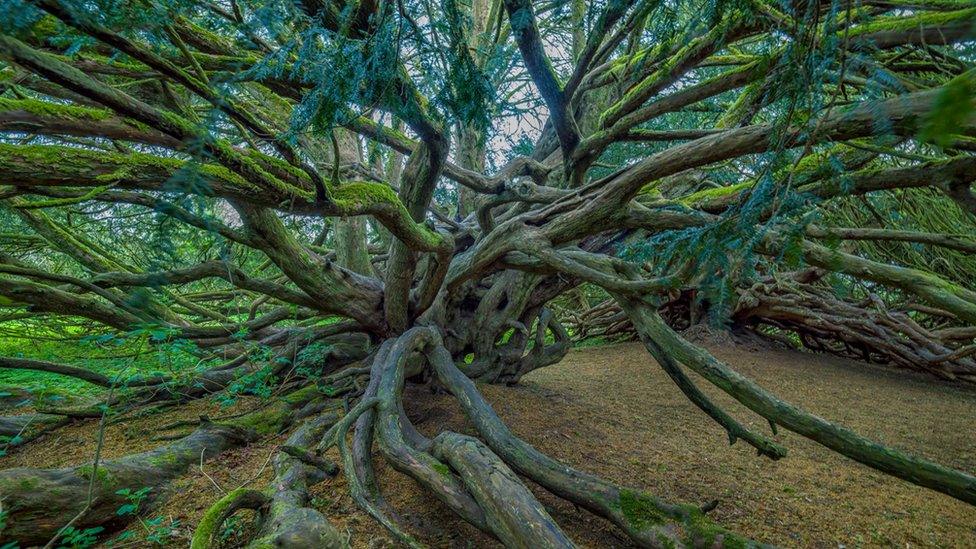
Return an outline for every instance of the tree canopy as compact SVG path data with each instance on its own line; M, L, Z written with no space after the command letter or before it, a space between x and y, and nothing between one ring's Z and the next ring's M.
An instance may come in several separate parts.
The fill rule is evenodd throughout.
M107 495L152 464L152 482L163 483L195 460L265 432L296 429L275 466L278 480L270 495L245 489L216 504L199 530L193 547L206 547L215 528L236 509L275 502L255 544L268 539L298 547L336 542L326 517L306 505L309 470L325 470L320 452L338 445L345 477L356 501L406 545L422 546L390 513L371 474L371 447L470 523L513 547L573 545L514 473L614 523L639 546L737 546L753 542L714 523L696 506L668 502L565 466L514 437L470 381L513 384L528 372L561 360L574 339L634 334L692 403L767 460L783 458L788 450L717 407L695 384L704 381L729 394L751 412L878 470L976 505L976 477L874 442L781 400L681 336L677 330L701 322L919 371L961 383L976 383L976 9L969 0L770 1L766 0L441 0L229 0L4 0L0 54L0 332L6 338L84 339L95 357L110 344L164 353L158 369L132 365L107 376L87 367L86 357L0 356L0 368L56 373L109 389L103 403L128 412L154 403L250 392L275 400L270 412L232 424L203 423L193 435L155 452L104 463ZM84 479L97 477L95 468L0 471L10 519L0 538L31 545L63 534L65 526L108 523ZM459 399L480 437L446 432L431 441L418 434L401 410L405 379L432 379ZM38 495L70 486L59 520L40 521ZM338 398L349 405L340 420L321 411ZM68 411L48 410L52 429ZM485 477L486 467L503 471L502 480ZM25 494L25 478L44 487Z

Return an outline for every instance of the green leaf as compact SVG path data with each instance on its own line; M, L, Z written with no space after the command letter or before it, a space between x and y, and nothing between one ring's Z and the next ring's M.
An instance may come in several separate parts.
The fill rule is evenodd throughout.
M949 145L952 141L952 136L959 134L968 120L976 111L974 100L976 96L976 71L971 70L955 78L948 83L939 94L932 111L927 116L919 137L926 141L932 142L941 147Z

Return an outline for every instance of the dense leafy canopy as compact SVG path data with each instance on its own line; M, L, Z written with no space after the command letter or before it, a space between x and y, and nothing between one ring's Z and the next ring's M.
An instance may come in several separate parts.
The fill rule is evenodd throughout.
M274 388L316 385L328 396L353 395L381 441L392 436L368 410L400 395L408 354L422 352L427 365L409 366L437 376L457 394L475 390L453 375L513 384L528 371L560 360L573 338L636 332L685 394L737 438L775 459L786 451L718 410L683 373L683 364L764 417L873 467L974 503L973 477L880 446L782 402L692 346L672 330L704 320L830 351L894 364L959 381L976 382L976 100L976 8L967 0L770 1L766 0L441 0L229 0L3 0L0 32L0 354L10 382L26 371L41 371L119 390L118 402L250 393L270 397ZM620 506L644 497L589 479L615 503L587 503L644 545L659 535ZM504 454L488 418L482 435L503 461L527 477L556 463L537 453ZM456 480L439 495L470 522L484 526L491 505L458 495ZM469 441L447 437L436 454L461 474ZM333 377L344 366L367 357L374 362L368 392L350 379L369 370ZM689 511L667 507L698 541L712 537ZM430 484L430 455L422 453L413 472ZM573 490L535 480L575 502ZM528 534L491 529L503 542ZM404 541L416 543L394 524L383 522ZM84 343L67 355L58 341Z

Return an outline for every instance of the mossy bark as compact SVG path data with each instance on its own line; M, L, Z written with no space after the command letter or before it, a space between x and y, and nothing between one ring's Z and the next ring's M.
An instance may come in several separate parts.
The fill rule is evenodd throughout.
M4 509L7 513L6 526L0 534L0 543L16 542L23 546L46 543L75 516L85 511L74 526L81 529L99 526L110 528L120 526L131 520L131 516L117 514L118 509L129 502L126 496L116 493L124 488L134 492L147 487L151 488L146 504L159 497L165 484L186 471L191 464L213 457L225 450L246 443L253 435L238 427L206 423L192 434L176 442L150 451L100 463L95 471L91 464L58 469L35 469L17 468L0 471L0 494L4 499ZM95 477L91 505L87 507L89 486L93 473Z
M684 340L668 326L653 308L644 303L617 296L618 302L627 313L641 337L651 350L659 348L762 417L819 443L837 452L878 470L918 485L936 490L968 503L976 504L976 476L943 466L867 439L848 429L818 417L776 397L716 359L706 351Z

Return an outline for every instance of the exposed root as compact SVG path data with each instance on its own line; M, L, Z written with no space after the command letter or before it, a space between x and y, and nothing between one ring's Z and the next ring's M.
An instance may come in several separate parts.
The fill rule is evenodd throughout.
M49 414L21 414L23 415L5 416L0 416L0 436L8 437L12 439L19 436L23 437L29 430L38 429L42 429L53 424L57 424L60 420L57 416Z
M275 547L285 549L301 549L311 547L330 549L343 547L345 543L341 535L320 512L308 506L309 498L308 487L337 474L336 465L325 461L303 450L338 420L337 415L329 413L305 423L290 436L282 450L274 459L275 478L269 511L263 519L261 528L256 539L251 542L250 547ZM303 458L295 458L296 453Z
M582 311L568 307L559 311L560 315L564 318L575 340L600 339L611 341L633 339L635 335L633 327L626 315L612 299L607 299L593 306L589 306L584 303Z
M78 367L54 363L48 361L27 359L12 357L0 357L0 368L9 369L41 371L76 378L101 387L107 388L116 384L115 380L93 371ZM126 381L123 385L129 387L156 385L168 381L166 376L147 378L137 378Z
M244 488L239 488L228 493L209 509L204 514L195 532L190 545L191 549L209 549L218 545L215 538L225 520L239 510L244 509L251 509L257 511L262 515L269 502L269 498L261 492Z
M346 417L350 417L350 421L344 422L336 433L335 444L339 450L350 494L356 503L382 525L402 543L413 548L420 548L425 547L421 543L403 529L383 511L372 497L372 493L358 473L354 455L350 450L346 441L346 435L353 421L363 412L379 403L379 399L362 400Z
M4 499L4 509L8 512L7 526L0 534L0 542L16 541L25 546L48 542L68 520L84 511L90 480L95 475L94 494L90 508L75 523L76 528L85 528L102 525L107 527L118 526L128 521L131 517L117 515L117 510L128 502L126 496L117 492L123 489L135 491L151 486L150 500L158 495L160 487L183 473L193 464L212 457L229 448L241 445L253 438L253 433L235 426L206 423L193 433L179 441L150 451L100 463L95 471L88 465L58 469L10 469L0 472L0 493Z
M823 273L814 268L766 279L738 292L738 300L730 318L736 330L734 337L751 334L776 340L794 349L798 343L811 350L917 371L949 381L976 383L976 327L962 325L954 314L934 307L910 302L889 307L873 294L860 301L838 298L831 289L813 284ZM638 337L632 321L616 301L607 300L581 312L561 309L560 314L566 317L575 340L580 341L590 338L629 339ZM697 303L694 289L673 294L657 311L676 330L696 329L705 316L707 304ZM772 334L759 330L764 327L772 327L778 331Z
M477 439L456 433L446 432L435 437L432 450L433 454L447 462L459 475L477 502L483 508L492 533L508 547L531 549L536 548L567 548L575 546L531 493L508 467L487 447Z
M539 314L536 329L535 337L532 348L509 371L501 372L493 381L503 381L510 385L518 383L523 376L534 370L557 363L567 354L571 346L572 341L565 327L555 318L550 310L543 308ZM555 341L551 344L546 345L546 336L547 330L551 330Z
M410 476L468 522L513 547L573 547L573 543L512 471L522 474L556 494L613 522L642 547L686 546L691 547L754 546L758 545L717 526L697 506L669 504L636 490L628 489L573 469L551 459L512 435L478 392L470 378L458 370L435 328L411 328L397 339L384 342L373 359L370 382L362 398L323 437L317 453L336 445L342 459L342 467L353 500L405 545L418 548L423 545L399 525L394 513L384 502L372 476L370 448L374 440L381 454L394 468ZM442 433L432 442L416 431L402 411L402 393L406 373L417 368L417 357L426 358L443 384L455 395L487 445L476 439L454 433ZM358 428L352 439L357 449L350 450L346 436L355 424Z
M115 414L110 423L121 421L126 414L142 414L192 400L209 396L227 389L234 381L257 370L259 365L247 361L247 355L243 356L207 370L186 380L175 380L167 376L139 377L124 380L116 379L78 367L46 361L0 356L0 369L34 370L73 377L103 388L127 388L129 392L119 392L98 405L80 409L46 408L38 407L38 414L19 416L0 417L0 436L14 437L21 434L15 446L20 446L69 423L65 418L80 419L102 417L101 405L111 406ZM321 339L330 343L329 350L320 360L328 365L328 374L320 380L323 385L338 384L331 394L338 395L355 391L358 383L354 377L367 371L361 368L341 368L367 356L365 341L361 334L338 334ZM283 376L291 365L291 358L275 362L274 375ZM278 356L295 355L297 345L292 344ZM155 408L147 408L151 403Z
M376 391L381 401L378 405L374 436L381 454L397 470L410 476L465 520L486 532L490 532L484 511L469 493L461 480L451 473L448 467L428 452L417 448L409 442L405 434L409 430L412 434L411 438L419 441L424 446L430 445L410 424L402 410L403 383L407 364L414 352L426 344L425 335L429 329L420 328L409 330L392 344L387 357L378 356L373 367L373 376L380 380Z
M339 467L322 457L323 451L336 446L350 493L355 503L387 529L402 544L413 548L425 546L406 529L382 496L372 469L373 446L392 467L407 475L469 523L511 547L573 547L573 543L515 473L528 478L558 496L609 520L640 547L754 547L760 545L723 528L705 516L710 507L668 503L644 492L616 484L559 463L513 435L481 395L470 376L460 370L435 327L415 327L383 343L373 355L367 387L361 387L362 367L329 376L330 382L352 382L347 400L360 395L341 417L324 409L329 405L312 386L298 390L260 410L236 418L232 425L216 425L205 420L192 435L155 451L103 463L96 474L100 488L92 508L82 516L78 526L110 525L123 498L114 492L122 487L160 486L183 471L203 453L205 458L249 439L254 433L279 434L300 419L311 418L294 431L274 458L275 480L268 491L237 489L216 503L206 514L193 539L193 549L209 548L220 525L238 509L258 510L260 527L249 547L346 547L348 543L320 512L308 506L308 487L338 473ZM726 429L732 442L741 437L773 460L785 455L784 448L742 425L707 398L681 369L683 363L776 425L782 425L878 469L969 501L974 487L970 476L885 448L776 399L675 334L650 305L625 300L620 304L638 330L648 349L687 397ZM49 494L67 486L66 497L77 502L92 473L81 467L54 471L11 470L0 474L0 490L17 494L7 498L12 526L3 534L24 543L43 541L63 524L63 519L45 519L40 511L49 509ZM454 395L481 438L445 432L430 440L416 430L403 411L404 379L432 369L440 384ZM536 348L542 349L551 320L540 318L536 328ZM66 502L58 507L68 516L79 511Z
M638 490L626 488L570 467L545 455L512 434L484 399L473 383L456 368L444 348L435 344L440 339L435 332L429 331L429 336L434 345L427 351L427 355L437 374L439 380L454 394L468 418L491 449L512 468L557 495L611 521L641 547L687 546L724 546L728 545L755 546L754 542L727 531L713 522L696 506L670 504Z
M151 504L168 482L182 474L192 465L211 458L230 448L246 444L257 436L279 433L301 417L323 399L313 386L292 393L263 408L222 424L214 423L202 418L199 426L193 433L174 442L149 451L99 463L96 471L90 464L58 469L35 469L19 468L0 471L0 492L7 514L7 526L0 534L0 543L16 541L23 545L47 542L72 518L84 512L73 525L77 528L101 526L111 529L123 526L135 516L131 513L117 514L118 509L128 503L127 495L116 493L123 488L133 492L149 487L151 491L141 508ZM92 506L85 510L89 485L94 475Z

